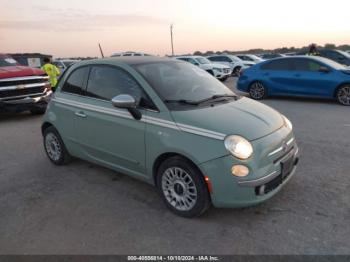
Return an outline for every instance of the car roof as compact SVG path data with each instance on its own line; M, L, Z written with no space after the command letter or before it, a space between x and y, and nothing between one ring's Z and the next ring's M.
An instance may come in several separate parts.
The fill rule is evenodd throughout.
M98 59L89 60L78 63L81 65L98 64L105 62L107 62L113 64L113 63L120 64L120 63L130 65L146 64L150 63L165 62L174 62L175 60L170 58L151 56L121 56L119 57L113 57Z
M295 56L279 57L269 60L266 61L267 63L272 61L283 60L288 59L288 60L292 59L301 58L314 60L327 64L329 64L330 60L332 63L333 61L327 58L320 56L315 56L301 55L297 55Z

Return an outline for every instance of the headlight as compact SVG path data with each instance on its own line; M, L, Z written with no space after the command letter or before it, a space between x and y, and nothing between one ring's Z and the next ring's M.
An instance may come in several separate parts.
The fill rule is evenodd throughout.
M293 126L291 122L288 118L283 115L282 116L284 120L285 126L291 130L293 129Z
M220 72L223 70L219 68L214 68L212 69Z
M232 155L238 158L243 160L247 159L251 156L253 152L253 148L250 142L244 138L240 136L235 135L231 135L226 138L224 142L226 149L231 152Z

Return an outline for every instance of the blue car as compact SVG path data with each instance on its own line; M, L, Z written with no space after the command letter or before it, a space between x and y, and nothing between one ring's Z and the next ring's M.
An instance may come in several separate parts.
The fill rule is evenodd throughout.
M293 57L287 57L279 58L263 62L241 72L237 85L237 89L249 93L251 98L258 100L264 99L268 96L295 96L325 98L332 98L337 100L340 104L350 106L350 68L344 66L326 58L313 56L295 56Z

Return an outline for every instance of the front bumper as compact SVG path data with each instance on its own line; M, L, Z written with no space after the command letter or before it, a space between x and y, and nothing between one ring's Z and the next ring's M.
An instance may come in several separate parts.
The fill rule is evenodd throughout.
M16 98L4 101L0 101L0 111L13 112L18 112L23 111L30 110L34 108L46 108L47 105L52 95L52 91L48 90L50 91L47 91L43 94L38 96L34 96L34 97L29 96L21 98Z
M283 152L278 152L272 156L266 152L273 152L274 145L266 149L261 149L272 143L271 140L274 139L280 142L287 140L290 141L293 137L292 133L285 137L286 130L280 130L270 135L254 142L257 156L255 160L240 161L230 155L204 163L200 167L201 171L209 178L212 186L212 191L211 198L212 202L215 207L226 207L230 208L250 206L258 204L265 201L273 196L282 189L295 174L299 158L299 149L293 138L293 143L290 143L287 150ZM251 173L245 178L239 178L232 175L231 170L232 166L238 164L242 164L247 166ZM282 164L286 159L290 159L291 156L293 165L289 174L282 174ZM281 135L285 139L280 139ZM260 144L261 148L256 144Z

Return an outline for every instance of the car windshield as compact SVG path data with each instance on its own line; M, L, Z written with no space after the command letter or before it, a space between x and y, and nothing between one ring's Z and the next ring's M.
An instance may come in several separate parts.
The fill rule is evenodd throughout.
M203 57L197 57L196 60L201 64L209 64L212 62L207 59Z
M18 65L17 61L10 57L6 57L7 56L3 57L0 57L0 67L13 66Z
M223 84L205 71L189 63L178 61L164 61L144 64L134 65L133 66L145 79L153 88L161 98L163 101L194 102L208 99L215 96L223 95L234 96L235 94Z

